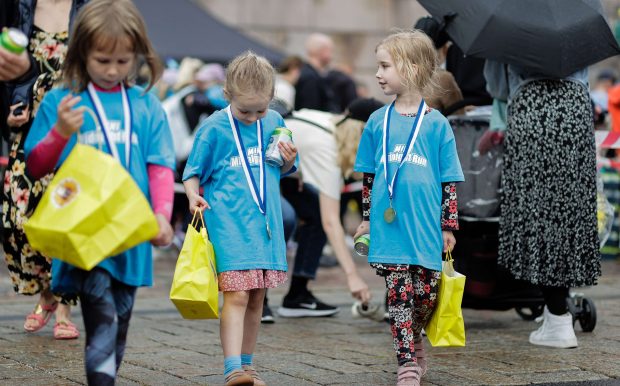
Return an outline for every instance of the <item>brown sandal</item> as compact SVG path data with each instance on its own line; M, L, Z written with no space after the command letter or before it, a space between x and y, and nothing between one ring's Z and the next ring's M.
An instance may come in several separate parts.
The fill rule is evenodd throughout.
M241 369L234 369L225 379L226 383L224 384L227 386L254 386L254 380L251 376L247 374Z
M252 384L255 386L267 386L267 384L262 380L258 374L258 373L254 367L249 365L245 365L244 364L243 369L247 375L250 375L253 379L254 383Z

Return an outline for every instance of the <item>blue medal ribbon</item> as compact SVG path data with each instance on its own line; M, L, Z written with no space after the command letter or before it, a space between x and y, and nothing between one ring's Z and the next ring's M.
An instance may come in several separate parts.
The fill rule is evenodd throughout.
M92 82L89 82L87 89L89 97L94 108L97 119L103 133L103 137L110 152L122 165L122 162L116 144L112 145L111 134L111 130L108 119L100 99L99 98ZM131 118L132 114L132 110L127 91L121 82L121 94L123 110L125 142L125 153L126 169L130 170L131 160L131 148L132 126Z
M399 170L405 162L409 154L412 150L418 134L426 109L426 104L424 100L421 100L416 116L401 159L390 183L388 180L388 149L390 117L392 111L394 107L395 101L390 104L384 116L383 139L383 150L382 159L384 166L384 176L388 190L390 205L392 208L392 201L395 191L395 186Z
M266 228L268 237L272 238L266 211L266 181L264 157L264 153L262 141L263 137L263 131L261 119L257 121L257 136L259 152L259 167L260 189L257 186L256 181L251 171L245 147L244 147L237 120L233 117L230 104L226 109L233 135L246 179L249 188L253 198L261 213L265 216Z

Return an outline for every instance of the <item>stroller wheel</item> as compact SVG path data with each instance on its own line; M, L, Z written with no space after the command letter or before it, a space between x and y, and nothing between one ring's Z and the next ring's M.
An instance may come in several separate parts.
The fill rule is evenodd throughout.
M540 304L542 305L538 305L526 307L519 307L515 308L515 310L520 317L525 320L530 321L531 321L542 315L544 309L544 305Z
M596 309L593 302L587 298L582 299L581 309L577 316L578 320L583 332L592 332L595 327L597 319L596 314Z

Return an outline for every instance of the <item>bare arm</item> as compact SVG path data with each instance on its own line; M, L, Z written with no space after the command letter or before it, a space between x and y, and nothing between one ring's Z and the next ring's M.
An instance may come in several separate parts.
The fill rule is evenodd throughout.
M367 285L359 275L351 254L345 242L345 233L341 223L339 215L340 211L340 201L332 198L320 192L319 199L322 225L325 233L340 265L346 274L348 286L353 296L366 304L370 299L370 293Z
M184 188L189 201L189 208L191 213L194 213L196 209L200 209L202 212L205 209L211 209L209 205L205 199L201 196L199 191L200 185L199 178L194 176L190 178L183 182Z

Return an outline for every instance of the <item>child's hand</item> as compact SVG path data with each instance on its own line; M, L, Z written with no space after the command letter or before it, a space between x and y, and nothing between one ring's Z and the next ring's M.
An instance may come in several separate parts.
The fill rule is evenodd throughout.
M211 209L211 208L207 202L200 194L193 192L187 194L189 202L189 208L191 213L195 213L197 209L201 211L202 212L206 209Z
M370 233L370 229L369 225L370 225L369 221L362 221L362 222L358 227L353 237L355 241L358 237L364 234L368 234Z
M280 153L284 162L283 166L281 168L281 172L285 173L290 170L293 166L296 158L297 152L297 148L293 143L287 142L284 143L280 142L278 146Z
M19 115L14 115L13 112L24 103L20 102L16 104L11 106L10 107L10 112L7 118L7 126L15 128L20 127L29 121L29 106L26 106Z
M74 106L81 101L81 97L68 94L61 101L58 107L58 118L56 126L56 129L63 137L68 138L74 133L78 131L83 124L85 118L83 118L86 107L83 106L73 109Z
M443 243L443 251L444 253L448 251L448 250L452 251L456 243L456 241L452 231L442 231Z
M156 214L156 218L158 223L159 229L157 236L150 241L152 245L157 246L165 246L169 245L172 241L173 236L174 232L170 223L162 214Z

